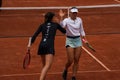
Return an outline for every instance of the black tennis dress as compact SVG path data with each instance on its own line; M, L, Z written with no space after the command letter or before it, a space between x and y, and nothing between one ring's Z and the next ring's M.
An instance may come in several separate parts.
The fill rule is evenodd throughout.
M57 23L51 22L47 22L49 23L45 23L41 24L37 30L32 37L31 42L31 43L35 43L34 42L39 33L42 32L42 38L39 45L38 51L38 55L53 54L54 56L55 52L54 47L54 42L57 29L61 31L62 33L66 33L66 30L63 28Z

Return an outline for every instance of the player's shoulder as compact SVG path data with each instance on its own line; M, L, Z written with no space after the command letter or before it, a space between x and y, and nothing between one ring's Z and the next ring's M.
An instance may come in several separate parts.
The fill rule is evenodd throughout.
M82 18L81 17L77 17L77 20L81 22L82 22Z
M72 18L68 17L63 20L70 20Z
M45 23L41 23L43 24L40 24L40 26L45 26Z
M82 18L81 17L77 17L78 20L82 20Z
M70 21L70 17L66 18L62 21L68 22L66 21Z
M46 23L42 23L39 25L39 29L40 27L43 28L47 26L47 24Z

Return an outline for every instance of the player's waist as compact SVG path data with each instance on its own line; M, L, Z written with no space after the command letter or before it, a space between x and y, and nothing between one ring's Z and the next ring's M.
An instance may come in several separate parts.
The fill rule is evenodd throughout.
M73 39L81 37L79 36L81 35L77 36L67 36L67 38L72 38Z

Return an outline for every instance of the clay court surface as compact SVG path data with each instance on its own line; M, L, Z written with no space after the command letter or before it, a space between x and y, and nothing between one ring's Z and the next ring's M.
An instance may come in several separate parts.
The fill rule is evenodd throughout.
M80 16L83 20L84 27L86 34L87 39L92 46L96 49L96 52L93 52L88 48L84 45L83 46L82 54L80 60L79 64L79 68L77 76L77 80L120 80L120 27L120 7L114 7L116 8L88 9L80 9L80 12L78 16ZM24 70L22 66L23 59L27 49L28 40L29 36L32 36L35 30L38 28L39 24L43 22L43 12L35 11L9 11L11 10L7 11L1 10L3 11L0 11L0 60L0 80L39 80L39 76L41 71L41 61L40 56L37 55L37 50L41 36L37 37L37 38L31 49L32 57L31 65L28 69ZM13 0L13 3L8 0L4 0L6 1L3 1L3 6L6 7L10 7L14 4L15 7L34 6L44 6L43 4L45 4L45 6L73 6L76 5L76 6L97 5L120 4L118 0L106 0L100 1L94 0L90 1L78 0L74 0L73 3L71 1L65 0L69 3L65 5L63 4L65 4L63 0L59 1L59 5L57 0L52 0L48 2L46 0L42 1L44 3L42 4L39 0L34 0L32 5L32 0L20 0L16 6L17 2L17 1ZM66 37L58 31L57 34L55 41L55 48L56 52L53 64L50 70L47 75L47 79L45 80L62 80L62 77L61 77L67 57L66 58L65 39ZM68 80L70 80L71 76L71 66L69 72L68 76ZM55 13L57 14L56 10ZM20 4L23 3L23 5ZM39 4L37 3L40 2Z

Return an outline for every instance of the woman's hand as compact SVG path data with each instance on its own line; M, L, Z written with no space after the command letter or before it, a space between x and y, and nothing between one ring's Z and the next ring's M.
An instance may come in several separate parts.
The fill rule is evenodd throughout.
M59 11L59 15L62 19L65 15L65 11L64 13L62 9L60 10Z
M88 42L85 36L84 37L83 35L82 40L84 43L88 43Z
M29 41L28 44L27 49L30 50L31 44L31 39L33 38L29 37Z

